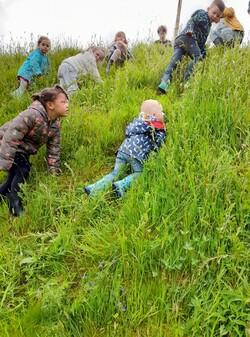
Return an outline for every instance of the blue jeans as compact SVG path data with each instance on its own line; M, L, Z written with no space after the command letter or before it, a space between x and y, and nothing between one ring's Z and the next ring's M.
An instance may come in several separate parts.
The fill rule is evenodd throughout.
M130 186L134 179L142 173L143 168L142 163L138 160L122 152L118 151L113 171L102 178L95 183L86 187L90 191L92 195L97 193L99 190L103 190L114 181L119 175L123 167L128 163L130 164L133 171L134 172L130 174L123 179L116 182L116 186L120 189L124 191L126 191Z
M182 35L178 37L177 37L175 41L174 48L174 52L171 60L165 71L165 72L161 80L167 83L172 81L172 73L177 66L177 63L182 60L185 55L188 55L192 60L192 61L189 65L187 70L185 73L185 80L186 82L189 78L193 70L194 66L195 63L203 58L199 47L197 42L193 38L186 35Z

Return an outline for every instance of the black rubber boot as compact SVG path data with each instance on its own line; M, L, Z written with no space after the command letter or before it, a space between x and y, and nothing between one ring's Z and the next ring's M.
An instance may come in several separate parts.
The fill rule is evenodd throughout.
M9 210L10 214L17 217L20 216L24 215L24 211L21 198L15 194L13 193L7 193L6 198L7 196L9 206Z

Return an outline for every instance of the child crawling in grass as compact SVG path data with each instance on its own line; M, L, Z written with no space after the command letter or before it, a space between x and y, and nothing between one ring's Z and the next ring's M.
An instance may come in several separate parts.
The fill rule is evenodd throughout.
M58 85L56 85L52 88L47 88L32 96L33 102L28 108L6 123L0 129L0 171L4 171L8 172L7 178L0 187L0 197L6 197L9 205L9 210L12 215L19 216L24 213L23 209L22 200L20 196L20 185L23 184L29 175L31 166L29 159L30 155L35 155L40 147L45 144L47 148L47 164L50 173L60 174L60 117L67 116L68 106L68 97L65 91Z
M50 64L47 54L51 47L51 43L49 39L45 36L41 36L38 40L37 44L37 48L33 51L32 51L24 62L19 70L17 75L19 82L19 88L12 92L12 97L20 98L24 93L25 89L29 87L36 77L39 77L46 74L49 68Z
M134 180L142 173L144 163L149 157L152 151L157 151L165 140L166 134L163 122L164 114L162 110L162 105L156 100L149 99L144 101L141 106L141 111L138 118L135 118L127 127L125 133L126 138L124 140L116 153L116 159L113 171L102 178L93 184L85 187L85 193L93 197L98 191L103 190L112 183L113 189L117 197L123 197L126 191ZM131 166L133 173L130 174L123 179L115 181L120 174L121 170L127 163Z

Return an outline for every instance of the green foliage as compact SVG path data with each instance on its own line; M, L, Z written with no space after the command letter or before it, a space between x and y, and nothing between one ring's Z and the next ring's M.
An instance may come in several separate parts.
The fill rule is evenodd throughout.
M197 65L189 82L184 86L182 79L185 62L174 75L174 79L167 96L156 96L156 88L172 54L172 50L139 43L133 47L134 59L130 60L121 68L114 68L106 75L104 63L99 69L104 82L96 85L89 79L80 79L80 89L70 101L69 114L62 122L62 173L60 177L46 176L45 149L41 148L38 154L32 158L32 172L29 180L23 187L25 207L25 217L12 218L4 201L0 205L1 232L0 255L0 335L4 337L53 336L57 337L132 336L182 337L187 336L249 336L250 322L249 300L250 296L249 277L250 172L249 167L249 96L249 48L222 49L218 48L209 49L207 59ZM116 200L109 189L92 200L88 199L83 190L86 185L93 182L112 170L115 151L124 138L125 126L139 113L142 101L151 98L160 100L168 119L166 142L158 154L150 157L142 174L122 199ZM57 69L63 59L78 52L78 47L57 48L50 54L51 68L48 76L38 79L19 101L9 94L17 85L16 72L26 56L20 51L1 54L0 104L0 124L4 123L29 106L31 93L57 83ZM6 174L1 172L0 181L5 180Z

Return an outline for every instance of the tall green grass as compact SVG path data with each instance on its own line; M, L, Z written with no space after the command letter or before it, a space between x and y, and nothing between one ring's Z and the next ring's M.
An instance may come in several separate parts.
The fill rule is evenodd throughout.
M0 251L0 336L13 337L56 336L60 337L129 336L143 337L185 336L249 336L250 317L249 302L250 295L249 278L250 173L249 168L249 90L250 84L249 47L232 49L216 48L209 49L207 59L196 66L195 71L188 84L183 86L183 65L176 73L168 95L156 97L156 88L172 54L172 49L163 50L157 46L138 43L133 46L134 59L120 69L112 68L110 74L105 74L105 65L99 67L104 83L97 85L87 79L80 81L81 89L70 101L69 115L62 123L62 175L58 177L46 176L45 149L40 149L38 155L32 158L32 172L29 181L23 186L26 214L20 218L10 217L6 203L0 205L1 232ZM112 170L114 163L114 153L124 138L125 126L139 113L142 101L150 98L159 99L167 116L167 140L157 156L153 154L146 164L144 172L122 199L116 200L109 189L91 201L83 193L83 187ZM47 78L40 78L20 101L13 99L9 93L17 86L16 73L25 57L22 53L2 53L0 88L0 120L2 124L30 105L30 93L57 83L57 68L64 58L80 50L76 47L56 50L50 54L52 68ZM4 181L5 173L0 173L0 181Z

